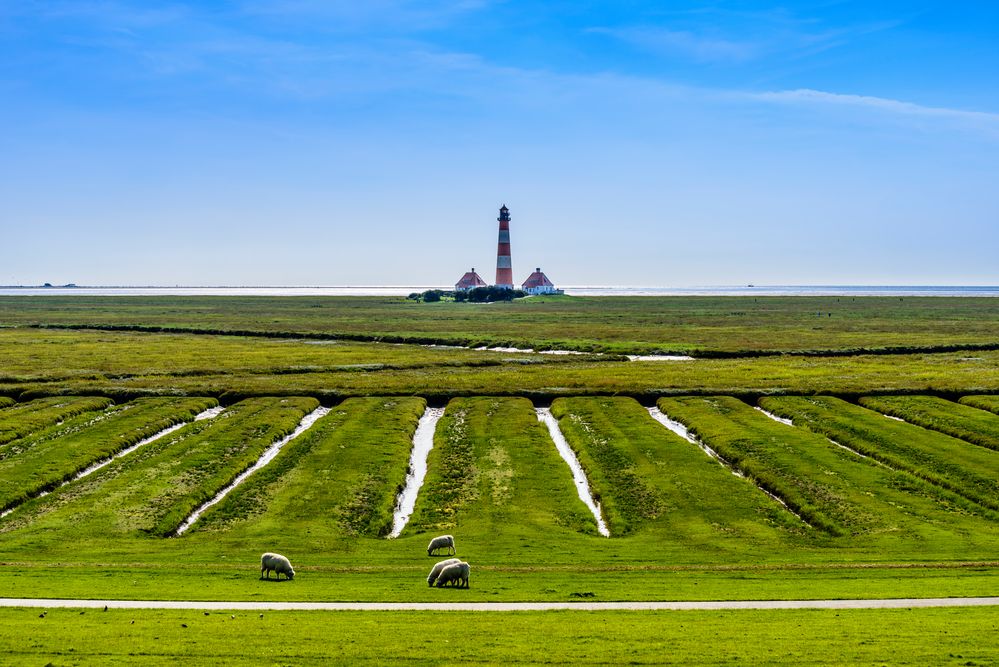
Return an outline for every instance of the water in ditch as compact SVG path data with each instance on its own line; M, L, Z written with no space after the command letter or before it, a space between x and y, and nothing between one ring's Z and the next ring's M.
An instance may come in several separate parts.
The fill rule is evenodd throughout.
M609 530L602 516L600 505L594 500L584 471L574 452L566 440L559 427L557 419L553 416L549 408L537 408L536 411L539 421L545 424L558 452L570 468L579 498L583 501L592 513L597 523L598 532L605 537L611 536Z
M198 519L205 511L222 500L234 489L252 474L266 465L273 460L284 446L314 425L316 421L330 412L330 408L320 407L304 417L292 433L272 444L253 465L242 473L230 484L224 488L213 498L196 509L178 528L175 534L179 536L186 532Z
M389 537L394 538L399 536L413 512L419 491L423 484L427 473L427 458L432 447L437 424L444 413L444 408L427 408L420 419L413 438L413 446L407 475L403 489L398 498L393 515L393 525Z
M793 426L793 423L791 419L784 418L766 410L761 407L757 406L755 409L759 411L769 418L777 422L784 424L788 426Z
M69 481L74 481L90 474L106 466L116 459L123 457L140 448L164 437L182 428L191 422L182 422L166 428L155 434L147 438L142 440L131 446L118 452L112 456L96 463L78 473ZM196 415L192 421L200 421L216 417L224 411L223 407L220 406L208 409Z
M95 463L74 475L71 479L60 484L56 489L87 476L106 466L115 460L131 453L140 448L164 437L188 425L191 422L182 422L166 428L109 457ZM223 407L219 406L205 410L194 417L192 421L199 421L216 417L223 411ZM0 514L0 518L6 517L21 505L17 505L6 510ZM52 491L42 491L33 497L39 498L49 495Z
M734 475L741 478L747 477L736 469L716 452L702 441L691 433L687 427L681 423L670 418L657 407L651 407L647 410L655 420L670 430L698 447ZM805 524L811 526L796 512L792 509L779 497L754 482L754 486L795 516Z

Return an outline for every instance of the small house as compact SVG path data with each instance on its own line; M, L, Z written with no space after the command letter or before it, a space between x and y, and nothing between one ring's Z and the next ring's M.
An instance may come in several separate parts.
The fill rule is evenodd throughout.
M478 287L486 287L487 283L478 275L473 267L470 271L465 273L459 281L455 285L455 291L462 292L471 290Z
M540 268L536 268L535 272L532 273L522 285L523 291L531 295L544 294L562 294L561 290L556 289L554 285L541 270Z

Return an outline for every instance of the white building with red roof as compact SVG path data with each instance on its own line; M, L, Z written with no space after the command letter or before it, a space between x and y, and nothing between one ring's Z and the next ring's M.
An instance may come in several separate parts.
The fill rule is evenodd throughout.
M487 283L478 275L473 267L470 271L465 273L459 281L455 285L455 291L468 291L477 287L486 287Z
M522 285L523 291L531 295L542 294L557 294L561 293L541 270L538 267L527 279Z

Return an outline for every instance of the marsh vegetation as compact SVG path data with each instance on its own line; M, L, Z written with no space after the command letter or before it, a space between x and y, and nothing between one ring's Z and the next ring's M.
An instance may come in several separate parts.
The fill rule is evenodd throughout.
M820 306L809 300L527 299L510 304L414 304L392 299L82 299L0 301L0 497L13 511L0 519L0 562L0 581L8 595L38 597L419 601L464 600L602 600L881 597L991 594L999 577L996 440L999 435L999 350L993 350L995 307L990 300L843 301L821 319L806 311ZM440 533L455 534L460 557L474 564L476 584L470 591L427 589L426 540ZM414 433L427 409L443 410L410 520L394 539L387 539L410 466ZM547 405L584 473L612 536L604 539L536 410ZM321 404L330 411L246 478L181 536L172 537L183 520L247 470ZM278 586L256 581L261 551L284 552L296 564L295 580ZM599 352L603 355L542 355L420 345L442 343ZM649 415L654 404L728 462L731 470ZM178 423L186 424L78 480L74 473ZM695 352L700 358L680 363L629 361L618 353ZM216 402L227 407L217 419L185 423ZM602 615L628 634L644 622ZM68 633L106 632L82 618ZM777 423L757 407L793 423Z

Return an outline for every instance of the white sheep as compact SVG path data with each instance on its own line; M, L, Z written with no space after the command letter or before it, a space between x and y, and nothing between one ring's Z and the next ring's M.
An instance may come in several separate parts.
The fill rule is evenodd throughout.
M277 579L280 579L281 574L284 574L289 580L294 578L295 573L289 560L284 555L268 552L261 555L261 579L263 579L266 571L266 576L269 580L269 575L272 570L277 573Z
M458 587L469 588L470 568L468 562L459 562L447 566L442 569L436 581L436 587L441 587L452 584Z
M456 552L453 535L444 535L433 538L430 542L427 551L428 556L432 556L436 551L447 548L449 555L454 555Z
M428 586L433 586L443 568L450 565L461 562L460 559L454 558L441 561L434 565L427 579Z

